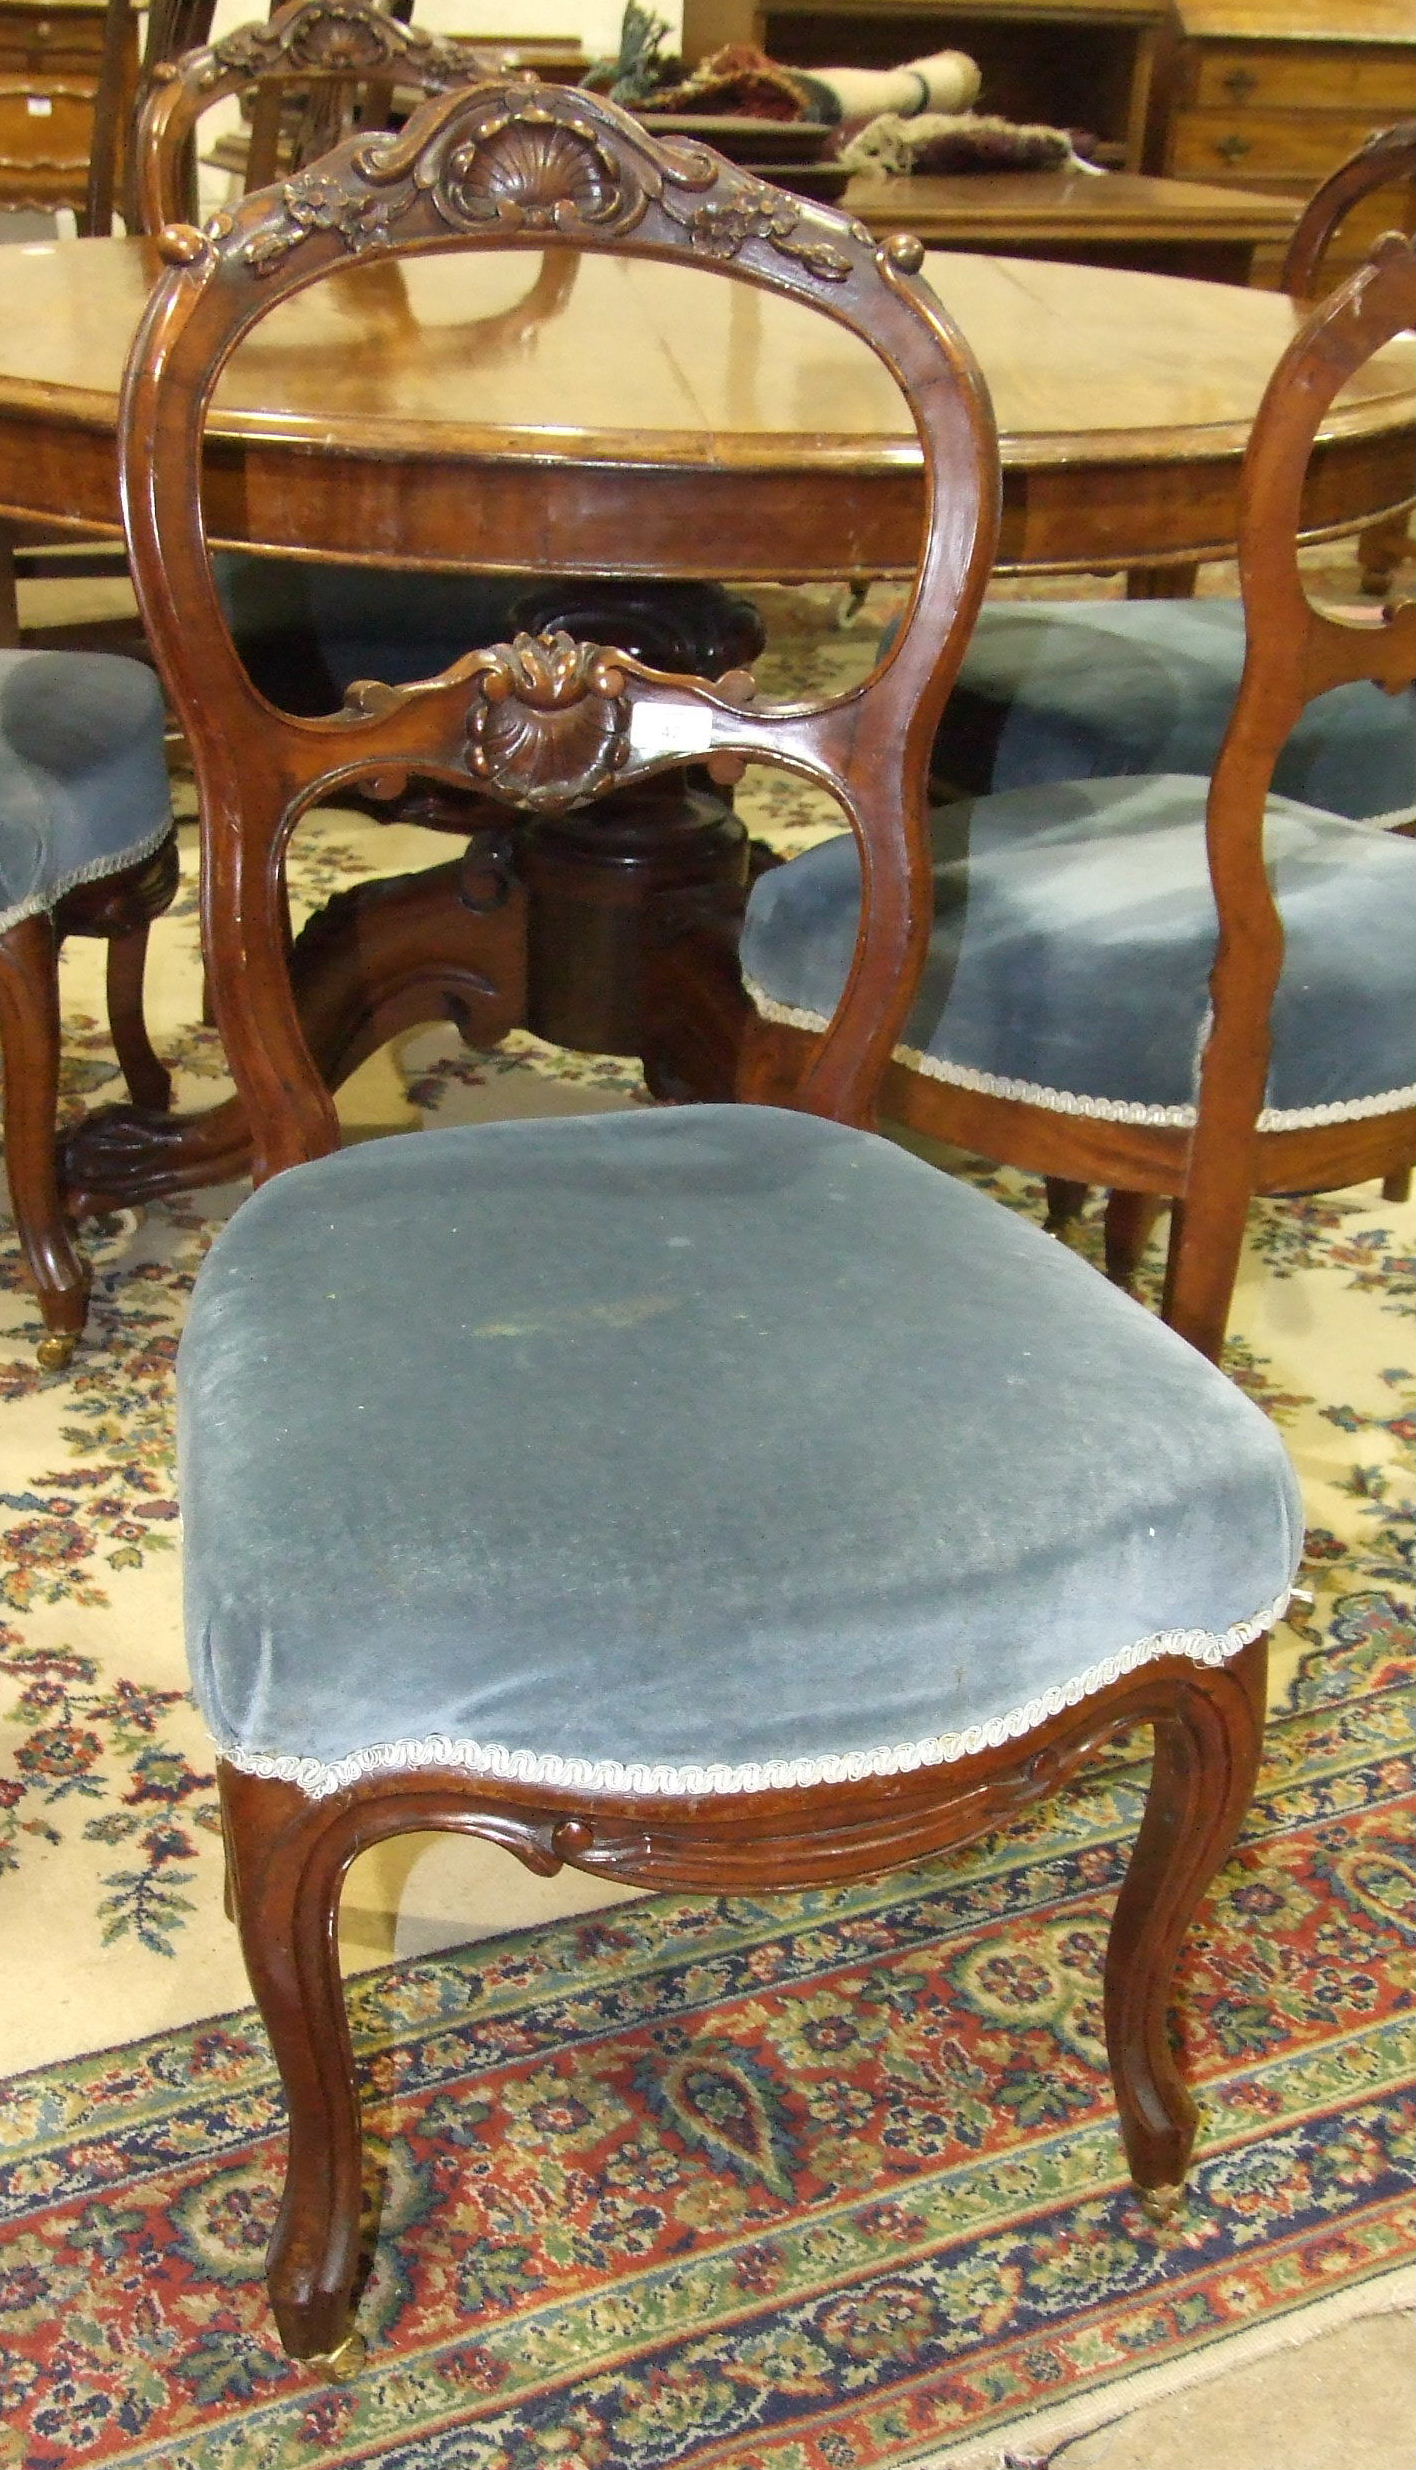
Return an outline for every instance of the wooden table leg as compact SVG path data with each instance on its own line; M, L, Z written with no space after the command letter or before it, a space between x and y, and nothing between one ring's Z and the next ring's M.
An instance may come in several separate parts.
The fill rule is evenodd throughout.
M1199 568L1194 564L1134 566L1126 574L1126 599L1131 600L1162 599L1186 599L1194 597Z
M589 1052L642 1055L645 1047L644 996L646 970L654 949L679 928L686 905L709 903L741 916L748 882L748 836L727 799L695 774L670 774L538 826L526 841L520 865L529 897L528 1027L553 1043Z
M1411 515L1409 511L1386 517L1365 529L1358 537L1357 548L1363 594L1384 599L1389 589L1395 572L1411 545Z

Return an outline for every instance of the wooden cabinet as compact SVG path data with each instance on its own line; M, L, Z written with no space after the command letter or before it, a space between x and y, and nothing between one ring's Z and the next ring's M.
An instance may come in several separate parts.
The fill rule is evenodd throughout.
M1416 44L1410 0L1177 0L1173 33L1158 78L1153 168L1183 179L1233 183L1251 189L1305 196L1376 129L1412 115ZM1383 191L1357 208L1344 225L1329 263L1335 278L1355 266L1378 231L1410 216L1409 202ZM1263 271L1276 275L1276 260Z
M84 203L106 17L102 0L0 0L0 207L48 210L64 205L80 210ZM136 35L131 42L129 105L136 81Z
M730 41L756 41L778 61L804 67L840 65L887 66L949 46L975 58L984 78L977 108L1019 120L1089 131L1100 141L1100 159L1117 168L1141 170L1157 45L1166 21L1168 0L948 0L936 7L916 0L684 0L684 49L690 58Z

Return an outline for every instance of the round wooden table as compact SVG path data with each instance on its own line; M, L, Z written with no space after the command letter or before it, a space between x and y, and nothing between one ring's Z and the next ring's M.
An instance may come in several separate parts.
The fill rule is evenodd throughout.
M910 573L921 532L921 453L892 379L868 349L826 317L698 269L553 250L353 264L272 313L227 369L209 424L204 495L212 541L398 566L740 582ZM1003 566L1051 573L1146 564L1153 579L1233 547L1239 468L1255 408L1296 315L1286 297L1111 269L943 253L929 259L930 278L976 350L992 391L1003 443ZM520 1020L563 1044L646 1052L642 978L667 919L688 898L739 914L747 876L743 834L727 807L657 782L529 836L489 906L480 859L346 892L302 932L292 963L305 1034L332 1084L394 1030L444 1013L487 1042ZM114 435L120 373L156 261L143 241L96 240L0 250L0 514L109 535L118 530ZM1405 343L1371 363L1319 432L1305 515L1310 539L1356 529L1406 505L1416 371ZM236 1102L199 1119L101 1111L68 1144L68 1188L81 1205L132 1201L239 1173L248 1149Z
M919 451L892 380L867 349L824 317L697 269L555 251L354 265L276 311L231 364L209 432L207 507L213 539L390 563L740 581L909 573L920 531ZM1233 547L1239 465L1258 398L1296 319L1286 296L1106 268L939 253L927 259L929 278L975 349L993 392L1005 470L1001 567L1035 572L1190 563ZM99 533L118 529L112 433L121 368L156 262L148 242L98 239L0 251L0 511ZM1409 503L1414 352L1403 343L1372 362L1320 431L1306 510L1310 538L1351 531Z

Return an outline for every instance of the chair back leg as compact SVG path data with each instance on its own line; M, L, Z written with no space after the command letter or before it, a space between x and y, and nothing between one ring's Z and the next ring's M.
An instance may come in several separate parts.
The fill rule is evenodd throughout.
M1208 1206L1197 1208L1194 1202L1173 1201L1162 1311L1163 1318L1204 1355L1218 1364L1222 1353L1239 1266L1250 1195L1243 1187L1210 1197Z

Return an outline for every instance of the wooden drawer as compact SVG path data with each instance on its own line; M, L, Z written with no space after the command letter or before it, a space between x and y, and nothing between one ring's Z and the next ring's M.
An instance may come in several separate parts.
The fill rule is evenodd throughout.
M95 88L92 80L52 81L40 92L24 81L0 77L0 204L45 207L60 203L77 204L83 197L92 136ZM37 111L31 108L35 102L48 107Z
M102 19L76 13L62 18L46 19L8 12L0 5L0 75L98 75L101 60L103 36Z
M1411 111L1412 62L1409 54L1351 46L1235 44L1207 45L1187 58L1181 98L1186 104L1212 111L1329 110L1401 118Z
M1375 124L1370 116L1351 116L1336 112L1229 111L1225 113L1189 109L1178 112L1172 125L1166 169L1176 177L1241 182L1253 177L1278 176L1311 186L1361 145Z

